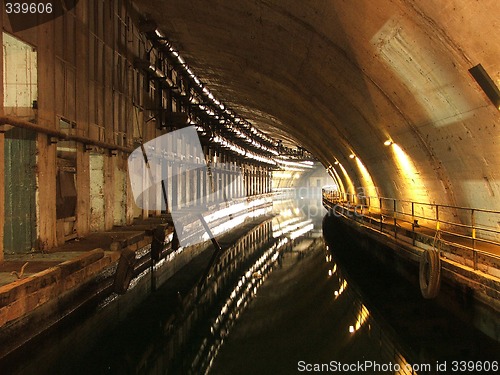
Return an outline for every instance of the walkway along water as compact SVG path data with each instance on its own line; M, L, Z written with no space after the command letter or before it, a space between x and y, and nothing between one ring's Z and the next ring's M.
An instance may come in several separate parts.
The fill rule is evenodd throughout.
M364 361L381 365L390 363L404 369L399 373L436 373L435 367L425 368L426 364L446 363L450 367L455 359L467 359L493 362L500 352L500 345L474 329L463 312L461 317L441 307L439 301L423 300L416 286L380 264L363 247L356 233L337 222L325 220L323 230L326 242L322 239L320 227L304 217L298 215L290 217L261 218L247 223L219 240L225 252L204 287L198 288L199 279L211 256L211 251L204 251L181 269L114 328L103 319L102 329L93 336L83 333L73 347L88 347L88 352L74 351L64 338L83 322L77 316L44 341L40 351L26 352L23 367L8 372L12 374L56 373L61 374L228 374L294 374L312 364L340 365ZM94 314L98 315L107 310L108 300L101 301ZM111 320L116 311L115 307L106 317ZM60 361L62 352L67 355ZM379 371L370 373L395 373Z

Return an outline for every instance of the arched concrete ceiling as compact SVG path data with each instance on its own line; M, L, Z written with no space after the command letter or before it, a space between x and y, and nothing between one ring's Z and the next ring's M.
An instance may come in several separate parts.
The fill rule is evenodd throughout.
M450 0L445 2L401 0L253 0L135 0L140 12L155 20L194 71L219 99L264 131L304 147L317 156L325 166L333 165L343 180L343 173L334 162L338 159L357 186L368 183L355 159L347 158L353 151L366 167L381 195L423 201L500 209L500 132L499 111L489 100L467 70L480 62L496 84L500 83L500 41L499 34L500 2L496 0ZM389 138L397 145L386 147L382 143Z

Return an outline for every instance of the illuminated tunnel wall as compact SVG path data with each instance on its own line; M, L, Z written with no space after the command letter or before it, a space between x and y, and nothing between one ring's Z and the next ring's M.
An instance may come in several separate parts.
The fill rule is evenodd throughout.
M137 0L138 9L153 18L180 50L190 65L215 94L259 128L292 144L301 145L314 154L327 169L331 165L340 180L339 187L348 191L362 187L371 194L394 198L500 210L500 130L499 111L468 71L480 63L497 86L500 80L500 40L496 38L500 5L498 1L449 1L445 3L406 1L265 1L249 2L217 1L208 6L201 0L183 1ZM383 145L389 139L392 145Z

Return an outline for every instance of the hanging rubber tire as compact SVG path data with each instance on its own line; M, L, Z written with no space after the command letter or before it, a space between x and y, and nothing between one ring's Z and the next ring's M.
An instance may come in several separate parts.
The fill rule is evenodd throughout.
M441 273L440 268L440 257L438 251L434 250L425 250L420 259L419 278L421 292L423 297L427 299L431 299L436 297L439 293L440 285L440 277Z
M127 290L133 277L135 266L136 261L135 256L135 252L127 248L125 248L122 252L120 257L115 275L113 287L114 292L120 294L124 294Z

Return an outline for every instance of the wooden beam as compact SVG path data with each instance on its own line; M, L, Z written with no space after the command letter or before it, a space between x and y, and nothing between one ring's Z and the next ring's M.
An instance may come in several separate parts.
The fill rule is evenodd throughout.
M105 205L104 220L105 230L112 230L114 223L114 172L116 167L115 164L115 157L106 155L104 157L104 173L105 177L104 186L104 199Z
M91 208L90 203L90 152L84 152L84 146L80 144L77 144L76 188L77 188L76 225L77 234L80 237L87 235L90 231L90 212Z
M55 202L56 192L56 173L57 169L56 162L56 150L57 146L49 144L46 135L38 133L37 147L38 153L37 157L38 175L38 198L37 202L38 208L38 222L39 244L40 250L50 249L55 246L57 242L56 229L56 206Z

